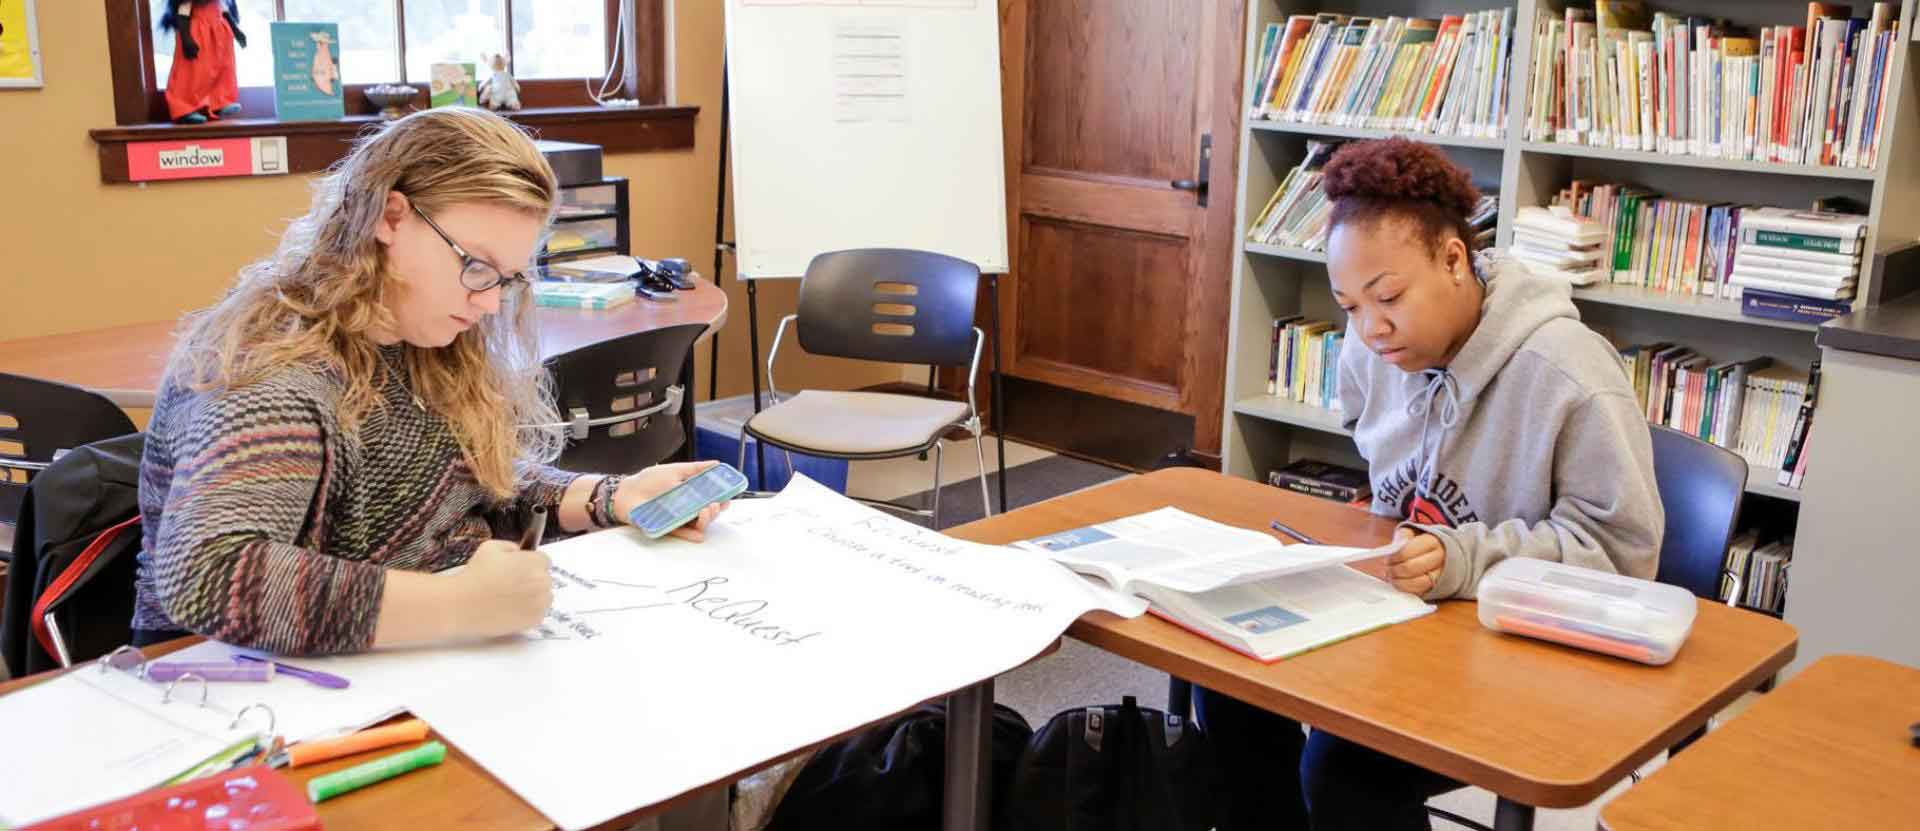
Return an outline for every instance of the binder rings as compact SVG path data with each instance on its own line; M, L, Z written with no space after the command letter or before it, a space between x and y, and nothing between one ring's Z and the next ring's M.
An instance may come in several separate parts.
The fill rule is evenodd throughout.
M218 770L271 740L277 726L271 707L247 701L245 686L211 685L191 673L163 684L146 678L146 656L130 646L52 679L0 697L0 721L7 733L9 745L31 755L31 763L14 766L0 781L0 826L20 826Z

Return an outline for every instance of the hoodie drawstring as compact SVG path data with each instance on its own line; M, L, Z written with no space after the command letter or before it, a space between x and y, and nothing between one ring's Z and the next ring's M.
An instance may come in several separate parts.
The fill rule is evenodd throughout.
M1455 376L1446 368L1422 370L1427 379L1423 389L1408 402L1408 416L1420 418L1422 426L1419 449L1420 465L1414 491L1417 496L1425 489L1435 468L1446 433L1456 425L1459 414L1459 393ZM1429 439L1434 423L1436 404L1440 433L1432 438L1432 446L1429 450Z

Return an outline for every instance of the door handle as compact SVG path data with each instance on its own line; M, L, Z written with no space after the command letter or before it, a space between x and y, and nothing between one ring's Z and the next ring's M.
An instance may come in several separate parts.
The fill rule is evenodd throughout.
M1200 140L1197 179L1178 179L1170 181L1170 186L1177 190L1189 191L1195 194L1198 206L1205 208L1208 204L1212 145L1210 133L1202 133Z

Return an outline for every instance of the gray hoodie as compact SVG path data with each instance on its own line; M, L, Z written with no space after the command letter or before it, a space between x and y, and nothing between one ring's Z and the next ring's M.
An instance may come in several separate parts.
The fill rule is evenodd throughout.
M1339 395L1346 422L1369 465L1375 513L1397 517L1441 539L1446 563L1428 598L1472 597L1482 575L1504 557L1534 557L1649 579L1655 575L1665 514L1656 489L1648 425L1612 345L1581 323L1566 284L1535 277L1511 260L1488 258L1480 272L1489 276L1480 322L1449 367L1410 374L1378 359L1350 329L1341 353Z

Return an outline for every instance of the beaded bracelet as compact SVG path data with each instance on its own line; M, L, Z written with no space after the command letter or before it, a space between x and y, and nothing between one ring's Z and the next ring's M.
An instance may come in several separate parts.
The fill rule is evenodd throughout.
M614 496L623 477L616 475L608 475L601 478L596 484L589 495L586 510L590 523L599 528L608 528L620 525L622 520L615 515Z

